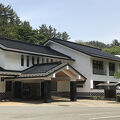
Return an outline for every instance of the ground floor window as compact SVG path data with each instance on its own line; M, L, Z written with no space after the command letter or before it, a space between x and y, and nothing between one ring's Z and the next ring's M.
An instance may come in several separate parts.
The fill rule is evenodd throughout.
M96 86L101 83L106 83L103 81L93 81L93 89L105 89L101 86Z
M76 87L81 88L83 88L84 82L78 81L76 83Z

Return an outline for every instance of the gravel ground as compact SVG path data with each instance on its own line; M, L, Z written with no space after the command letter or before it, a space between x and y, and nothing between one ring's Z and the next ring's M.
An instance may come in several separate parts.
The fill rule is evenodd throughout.
M82 99L80 101L80 99L76 101L78 102L70 102L69 100L65 100L61 101L63 100L58 100L58 103L57 100L53 102L49 103L44 103L38 100L34 101L35 100L29 101L14 102L0 102L0 106L27 106L32 105L37 106L35 105L40 106L54 106L58 105L69 106L76 106L81 105L79 106L94 107L120 107L120 103L118 103L115 101L101 100L92 100Z
M120 120L120 104L113 101L94 100L79 100L76 102L68 102L68 99L67 101L47 103L43 103L40 101L31 101L13 102L0 102L0 120Z

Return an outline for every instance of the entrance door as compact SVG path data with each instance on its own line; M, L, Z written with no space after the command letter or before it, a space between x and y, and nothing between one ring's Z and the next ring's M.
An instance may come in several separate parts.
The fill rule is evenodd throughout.
M14 85L14 94L15 98L21 98L22 97L21 94L21 84L22 86L21 82L15 82Z

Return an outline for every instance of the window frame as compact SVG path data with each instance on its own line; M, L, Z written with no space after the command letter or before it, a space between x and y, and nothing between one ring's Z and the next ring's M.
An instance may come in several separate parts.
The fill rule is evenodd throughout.
M49 58L46 58L46 63L49 63Z
M27 57L26 64L28 68L29 66L29 56L25 56Z
M37 57L37 64L40 64L40 59L41 58Z
M21 66L24 66L24 55L21 55Z
M104 61L100 60L93 60L92 64L93 68L92 66L93 70L93 74L100 75L106 75L106 73L104 69Z
M109 76L114 76L115 70L115 63L111 62L109 62ZM112 69L111 70L111 68L112 68Z
M44 64L45 60L42 56L42 64L43 62Z
M36 57L32 56L32 65L36 64L35 63L35 58Z

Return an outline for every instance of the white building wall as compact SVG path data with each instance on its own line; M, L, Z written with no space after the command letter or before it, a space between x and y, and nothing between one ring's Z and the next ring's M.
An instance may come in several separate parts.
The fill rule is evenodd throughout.
M5 81L1 81L1 77L0 79L0 93L5 93L5 89L6 83Z
M90 91L90 85L91 75L91 71L90 64L91 66L90 61L90 56L88 56L84 54L71 49L62 45L56 43L47 44L50 45L48 46L55 50L65 54L69 56L71 56L71 58L75 59L75 62L72 62L71 65L83 75L87 78L87 82L86 80L84 87L82 88L77 88L77 91L80 92L86 92Z
M24 66L21 66L21 56L22 54L21 53L11 52L5 51L5 67L4 68L8 70L23 70L27 68L28 68L26 64L26 57L27 55L24 56ZM32 66L31 57L30 58L30 62L29 60L30 66Z
M0 53L1 58L0 62L0 66L4 68L4 69L11 70L18 70L19 71L24 70L32 66L33 65L32 62L32 56L34 56L34 64L37 64L37 57L39 57L39 63L42 63L42 58L44 58L44 63L46 63L46 59L48 58L50 63L52 58L54 63L56 60L59 61L61 61L57 58L58 59L54 58L40 56L36 56L28 54L24 54L15 52L4 51ZM24 55L24 66L21 66L21 55ZM29 67L27 67L27 56L29 56Z
M70 81L57 81L57 91L60 92L69 92L70 90Z
M0 49L0 67L4 68L5 64L5 56L4 51Z
M46 44L53 49L55 49L55 50L65 54L69 56L71 56L71 58L75 59L75 62L72 63L72 66L76 69L83 75L87 78L86 82L83 88L77 88L77 91L80 92L88 92L92 91L91 92L94 90L90 87L93 86L91 81L105 81L116 82L120 82L120 80L114 78L114 76L109 76L109 62L115 62L116 66L116 71L120 71L120 66L119 62L107 60L105 59L96 58L95 56L95 58L88 56L84 54L71 49L67 47L54 42L49 42L51 43ZM104 65L107 73L107 75L97 75L93 74L93 68L92 61L93 59L97 60L101 60L104 61ZM104 90L99 90L102 91ZM95 91L97 91L96 89Z

